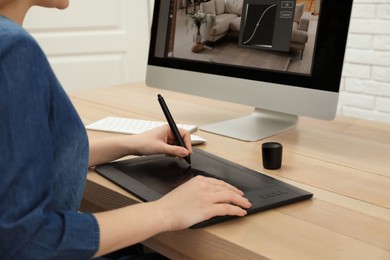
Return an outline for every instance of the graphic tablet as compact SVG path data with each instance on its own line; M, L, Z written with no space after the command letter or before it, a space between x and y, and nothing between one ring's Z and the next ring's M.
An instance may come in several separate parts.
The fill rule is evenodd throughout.
M156 200L172 190L176 187L197 175L202 175L223 180L242 190L253 205L248 211L248 215L269 209L311 198L313 194L301 189L270 177L199 149L193 148L194 153L191 157L192 165L190 168L185 161L163 155L142 156L97 166L95 169L96 172L119 186L140 199L144 201L151 201ZM230 219L237 218L232 216L223 216L210 219L192 226L194 228L206 226Z

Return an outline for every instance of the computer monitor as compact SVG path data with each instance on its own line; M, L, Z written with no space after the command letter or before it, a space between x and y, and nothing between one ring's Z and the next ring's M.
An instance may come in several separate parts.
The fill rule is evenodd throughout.
M331 120L336 116L339 94L339 89L349 24L352 5L352 0L315 0L311 1L289 0L186 0L156 0L154 6L146 80L146 85L194 95L252 106L254 110L251 115L222 122L216 122L199 128L203 130L243 140L254 141L280 133L295 126L298 121L298 116L304 116L327 120ZM199 31L196 22L200 24Z

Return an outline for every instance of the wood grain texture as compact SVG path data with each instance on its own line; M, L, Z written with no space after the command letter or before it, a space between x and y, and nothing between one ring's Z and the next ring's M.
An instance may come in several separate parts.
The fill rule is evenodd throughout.
M145 245L174 259L356 259L390 259L390 164L388 160L390 153L390 125L382 123L338 116L334 121L327 121L305 118L301 118L296 128L282 134L255 142L244 142L201 131L195 133L207 139L207 143L198 147L219 156L314 193L313 199L200 229L163 233L145 241ZM71 99L86 124L106 116L117 116L155 120L164 120L164 116L157 101L157 94L161 93L169 104L176 122L200 125L218 120L228 119L247 114L253 110L249 107L147 87L142 83L99 88L71 93ZM90 170L88 177L88 182L84 198L84 205L91 210L105 210L139 202L134 197ZM274 171L262 168L260 145L266 141L279 141L284 145L283 164L281 169ZM93 131L88 131L90 138L102 138L116 134Z

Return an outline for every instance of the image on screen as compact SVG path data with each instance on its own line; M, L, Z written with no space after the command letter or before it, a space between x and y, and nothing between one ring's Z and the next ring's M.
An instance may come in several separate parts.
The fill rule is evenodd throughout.
M257 69L299 74L310 75L313 61L313 55L316 45L316 36L319 13L313 14L305 11L306 5L298 0L285 1L279 0L219 0L212 0L206 1L194 0L193 9L173 8L177 1L171 0L171 14L169 18L169 34L161 34L160 40L167 42L168 47L163 51L156 49L155 56L176 59L183 59L218 64L224 64ZM219 10L223 1L223 10Z

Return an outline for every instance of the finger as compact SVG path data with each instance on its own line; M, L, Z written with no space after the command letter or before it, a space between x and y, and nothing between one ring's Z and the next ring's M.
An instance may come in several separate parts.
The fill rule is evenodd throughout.
M210 184L217 186L224 187L222 188L228 189L238 194L243 195L244 195L244 192L242 191L230 184L221 180L216 179L216 178L207 177L201 176L205 178L205 182L206 181Z
M179 132L182 137L182 138L184 142L185 146L190 153L191 154L193 153L191 141L191 136L190 132L189 132L186 130L179 128Z
M244 209L238 206L230 204L214 204L211 208L211 214L214 216L224 216L228 215L233 216L243 216L247 215L247 211Z
M189 155L189 151L185 148L180 146L165 144L165 153L169 156L176 156L182 158L183 158Z
M183 147L189 151L189 155L193 153L191 141L191 137L190 133L186 130L181 128L178 128L180 136L182 137L184 144L185 147ZM176 138L173 136L173 132L172 132L169 127L168 132L169 133L168 140L168 144L174 144L178 145ZM188 155L187 153L186 157Z
M229 204L233 204L238 206L242 208L250 208L252 205L248 199L233 192L229 190L226 190L222 191L216 192L211 195L210 194L210 199L215 203Z

